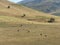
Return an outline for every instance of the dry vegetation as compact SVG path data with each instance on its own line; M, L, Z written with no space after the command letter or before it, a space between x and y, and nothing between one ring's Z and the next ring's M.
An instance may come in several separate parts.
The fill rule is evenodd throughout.
M30 9L21 5L14 4L10 2L3 0L5 1L1 1L0 4L1 5L0 8L0 45L60 45L59 41L60 43L60 18L56 16L51 15L36 11L32 9ZM55 22L53 23L49 23L47 22L52 16L55 20ZM7 7L10 6L10 8ZM5 3L2 3L3 2Z
M23 24L22 23L22 27L21 24L19 25L12 26L10 27L11 26L7 27L5 25L4 29L3 27L0 27L0 45L60 45L59 41L60 43L60 35L59 37L60 31L60 26L59 28L60 25L51 25L45 24L47 25L42 24L38 25L40 24ZM43 27L43 28L42 29L42 27ZM18 30L19 30L19 31L18 32Z

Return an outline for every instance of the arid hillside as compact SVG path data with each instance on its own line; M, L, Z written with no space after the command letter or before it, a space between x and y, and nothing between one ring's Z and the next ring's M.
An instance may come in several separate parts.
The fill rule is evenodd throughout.
M55 16L41 12L28 8L24 6L15 4L6 0L0 0L0 45L60 45L60 17L56 16Z
M1 16L13 16L13 17L19 17L19 18L27 19L28 21L37 21L40 22L43 21L43 22L46 22L46 20L48 20L49 18L56 18L56 20L59 22L59 18L57 16L54 16L49 14L46 14L47 13L40 12L26 7L21 5L18 5L8 1L6 0L2 0L0 1L0 14ZM24 16L25 15L25 16ZM24 18L23 17L24 17Z

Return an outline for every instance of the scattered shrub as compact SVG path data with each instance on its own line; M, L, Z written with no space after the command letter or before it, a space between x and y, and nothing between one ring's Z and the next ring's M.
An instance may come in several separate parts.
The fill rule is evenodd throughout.
M10 8L10 6L7 7Z
M17 30L18 32L20 31L18 30Z
M25 17L27 15L25 14L24 14L20 17Z
M56 22L55 21L55 19L53 18L51 18L47 21L50 23Z
M40 34L41 36L43 35L41 34Z
M28 34L30 32L28 29Z
M47 35L44 36L47 37Z

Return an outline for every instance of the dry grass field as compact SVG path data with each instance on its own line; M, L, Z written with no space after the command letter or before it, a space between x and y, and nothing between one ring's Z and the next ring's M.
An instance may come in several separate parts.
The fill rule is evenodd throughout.
M9 25L5 26L7 25L2 25L0 28L0 45L60 45L60 24L58 25L57 25L53 24L55 25L51 24L53 25L48 24L44 25L46 24L21 24L17 25Z
M1 0L0 3L0 45L60 45L60 17L56 16L55 16L41 12L39 12L35 10L25 7L21 5L19 5L9 2L5 0ZM47 20L51 18L52 16L55 20L55 22L53 23L48 23ZM9 6L10 6L10 8L6 8Z

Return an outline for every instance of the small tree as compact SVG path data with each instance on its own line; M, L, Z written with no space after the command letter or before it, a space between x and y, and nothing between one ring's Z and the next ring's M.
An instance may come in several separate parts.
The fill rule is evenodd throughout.
M25 14L24 14L20 17L25 17L27 15Z
M10 6L7 7L10 8Z
M56 22L55 21L55 19L53 18L51 18L47 21L50 23Z

